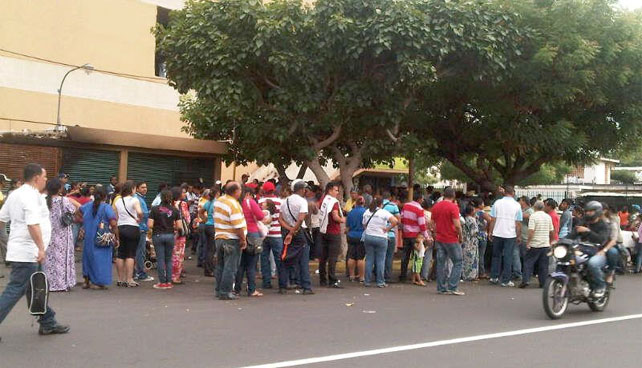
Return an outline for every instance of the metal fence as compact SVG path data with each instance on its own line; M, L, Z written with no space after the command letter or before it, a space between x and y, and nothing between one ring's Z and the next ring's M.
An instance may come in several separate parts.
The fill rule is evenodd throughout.
M551 198L560 203L563 199L568 198L575 199L576 195L575 191L568 191L561 189L557 190L553 190L531 189L526 188L522 189L516 189L516 196L518 197L525 196L529 198L535 197L541 195L542 199L546 199Z

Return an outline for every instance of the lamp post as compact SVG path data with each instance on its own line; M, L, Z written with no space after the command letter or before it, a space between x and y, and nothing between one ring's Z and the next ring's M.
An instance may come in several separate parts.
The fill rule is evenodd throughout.
M61 123L60 113L61 101L61 94L63 85L68 75L72 72L79 69L84 69L88 73L94 70L94 68L91 64L87 63L81 66L75 67L66 72L66 74L64 75L58 90L58 98L57 119L55 131L63 131L64 129Z

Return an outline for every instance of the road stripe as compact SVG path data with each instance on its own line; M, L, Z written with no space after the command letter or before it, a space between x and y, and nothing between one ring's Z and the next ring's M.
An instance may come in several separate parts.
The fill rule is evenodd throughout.
M634 319L642 319L642 314L635 314L624 316L616 317L548 326L481 335L422 343L355 352L287 361L244 367L245 368L273 368L290 367L311 364L350 359L361 357L393 353L449 345L478 341L545 332L607 323L624 321Z

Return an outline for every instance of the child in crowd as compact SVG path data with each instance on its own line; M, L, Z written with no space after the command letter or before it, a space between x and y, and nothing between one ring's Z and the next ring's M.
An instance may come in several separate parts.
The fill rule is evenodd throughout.
M426 250L424 245L425 239L423 235L419 234L415 241L413 253L411 257L411 261L412 269L411 267L412 277L412 282L416 285L424 287L427 285L422 281L420 274L422 268L424 255Z

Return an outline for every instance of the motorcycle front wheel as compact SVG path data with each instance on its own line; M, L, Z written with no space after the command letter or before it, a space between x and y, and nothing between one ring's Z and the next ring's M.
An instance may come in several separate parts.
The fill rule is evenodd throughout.
M593 301L589 301L588 304L591 310L595 312L600 312L604 311L609 302L610 298L610 292L611 291L607 290L604 296L600 299Z
M546 282L543 289L543 304L546 314L552 319L560 319L564 314L568 308L569 298L568 293L563 292L564 286L561 281L552 277L549 277Z

